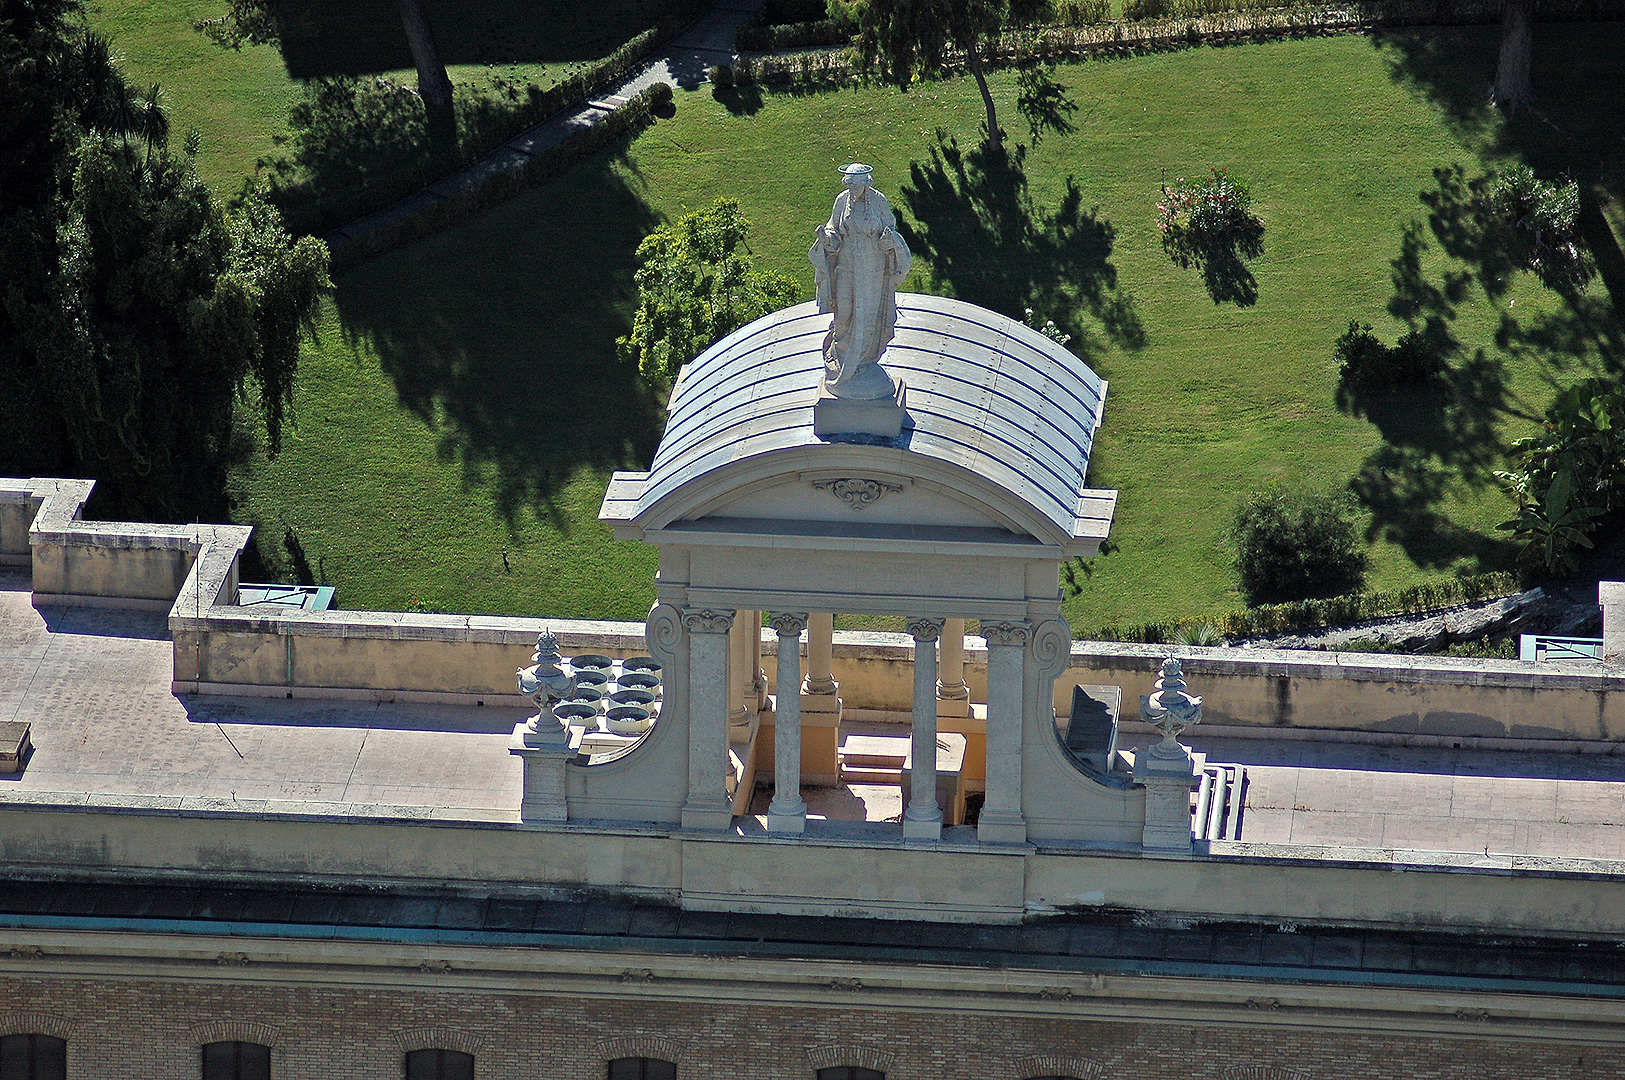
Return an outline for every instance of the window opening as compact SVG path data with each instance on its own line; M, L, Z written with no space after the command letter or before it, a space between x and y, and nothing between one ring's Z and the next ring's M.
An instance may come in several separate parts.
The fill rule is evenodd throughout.
M405 1064L405 1080L474 1080L474 1059L472 1055L451 1050L434 1048L414 1051L407 1054Z
M66 1044L64 1040L43 1034L25 1033L0 1037L0 1080L66 1080Z
M271 1080L271 1048L257 1043L238 1041L223 1041L206 1044L202 1048L202 1080Z
M608 1065L608 1080L676 1080L677 1073L676 1064L658 1059L637 1057L611 1060Z

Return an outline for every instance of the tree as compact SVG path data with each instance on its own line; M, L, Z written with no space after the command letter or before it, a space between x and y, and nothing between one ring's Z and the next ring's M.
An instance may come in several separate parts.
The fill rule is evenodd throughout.
M1231 530L1237 549L1237 568L1242 588L1250 603L1303 599L1357 589L1363 580L1368 560L1359 543L1347 498L1336 494L1319 495L1288 493L1272 486L1239 502Z
M916 78L936 76L944 70L951 50L961 51L981 93L986 111L987 147L994 153L1002 149L1002 135L980 56L986 39L999 33L1010 13L1009 0L867 0L859 13L859 29L856 42L862 67L868 71L878 70L883 80L905 89Z
M647 236L637 247L639 300L631 333L616 342L622 359L636 362L643 374L651 378L671 378L684 363L736 328L795 302L800 291L797 283L786 275L753 267L746 239L751 224L742 215L737 200L723 197L710 207L687 215Z
M432 25L420 0L397 0L402 25L418 76L418 93L426 112L431 149L437 156L454 152L456 148L456 123L452 85L436 44ZM280 44L280 30L271 0L230 0L225 15L195 22L193 27L224 47L240 50L243 45Z
M1534 0L1505 0L1499 57L1491 98L1493 104L1511 115L1534 101L1531 77L1532 35Z
M273 454L277 450L302 336L328 283L326 247L311 237L293 243L276 213L251 189L232 207L222 207L197 178L190 156L171 155L159 97L131 92L114 69L98 83L86 79L106 49L72 22L73 3L0 0L0 47L7 93L0 100L0 176L29 181L0 187L0 386L1 473L86 475L98 479L100 510L166 520L223 513L238 401L257 396ZM121 132L99 126L126 114L119 101L135 103ZM145 155L125 141L131 136L146 144ZM21 9L34 19L8 18Z

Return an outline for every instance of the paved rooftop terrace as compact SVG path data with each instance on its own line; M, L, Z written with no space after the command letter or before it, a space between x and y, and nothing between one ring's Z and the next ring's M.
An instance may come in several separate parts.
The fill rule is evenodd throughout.
M80 608L33 608L25 572L0 571L0 720L28 721L35 749L20 777L0 778L0 802L39 802L468 821L517 821L522 770L506 750L510 731L525 714L519 709L176 695L170 692L172 644L162 615ZM1248 776L1241 845L1289 845L1298 854L1336 857L1349 848L1614 861L1625 859L1625 755L1440 749L1314 740L1214 739L1197 728L1186 739L1212 761L1244 763ZM883 821L901 812L894 788L855 785L806 795L812 812L833 819Z

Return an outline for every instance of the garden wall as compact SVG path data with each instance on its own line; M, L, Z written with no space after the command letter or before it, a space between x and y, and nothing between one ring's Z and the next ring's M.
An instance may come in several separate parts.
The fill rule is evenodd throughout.
M14 552L19 506L39 507L29 530L36 603L167 607L174 644L174 687L177 692L518 704L514 671L529 663L536 636L544 626L558 635L565 653L597 652L619 657L645 653L642 624L468 615L346 611L267 611L235 605L239 556L251 531L241 526L167 526L79 521L91 485L88 481L0 480L0 551ZM1206 724L1294 738L1324 732L1397 741L1499 740L1612 743L1625 741L1625 670L1614 665L1179 646L1192 692L1203 696ZM834 669L847 709L908 712L912 693L912 640L901 634L844 631L835 636ZM1075 641L1069 665L1056 684L1057 708L1067 708L1073 684L1119 685L1131 733L1139 695L1148 694L1169 646ZM974 637L968 644L966 677L975 700L985 700L985 652ZM776 637L763 634L763 666L774 685Z

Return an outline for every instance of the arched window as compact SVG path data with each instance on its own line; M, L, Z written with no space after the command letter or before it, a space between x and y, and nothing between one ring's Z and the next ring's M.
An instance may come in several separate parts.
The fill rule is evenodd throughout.
M608 1064L608 1080L676 1080L677 1073L676 1064L659 1059L640 1057L629 1057L611 1060Z
M817 1074L817 1080L885 1080L885 1074L880 1071L861 1067L843 1066L820 1069Z
M222 1041L205 1044L202 1048L202 1080L271 1080L271 1048L257 1043L238 1041Z
M405 1080L474 1080L474 1059L472 1055L445 1049L424 1049L407 1053L405 1064Z
M0 1036L0 1080L66 1080L66 1041L44 1034L28 1033Z

